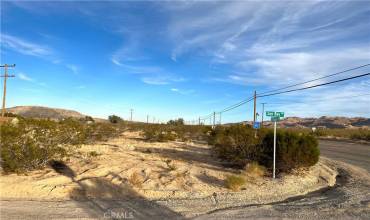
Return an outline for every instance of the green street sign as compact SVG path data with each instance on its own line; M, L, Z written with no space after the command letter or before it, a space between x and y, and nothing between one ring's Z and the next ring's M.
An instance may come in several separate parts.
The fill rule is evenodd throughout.
M270 117L275 116L275 112L271 111L266 111L266 116L272 116Z
M271 116L271 121L275 122L280 121L280 117L278 116L273 116L272 118Z
M279 117L284 117L284 112L276 112L275 115Z

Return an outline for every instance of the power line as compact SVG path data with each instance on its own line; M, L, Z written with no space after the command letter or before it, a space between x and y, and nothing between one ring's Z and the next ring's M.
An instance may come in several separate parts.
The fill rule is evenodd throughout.
M331 84L336 83L353 79L363 77L369 75L370 75L370 73L366 73L364 74L363 74L355 76L342 79L329 82L315 85L301 88L295 89L279 92L272 93L264 95L258 95L257 97L261 98L262 97L272 96L274 95L286 93L297 91L299 91L313 88L322 86Z
M314 79L307 81L295 84L281 88L268 91L261 93L260 94L260 95L264 94L278 91L289 88L294 87L296 86L305 84L319 80L331 77L337 75L347 72L362 68L370 65L370 63L366 64L359 66L348 69L338 72Z
M216 113L223 113L234 109L241 106L242 105L243 105L253 100L255 98L253 97L250 98L246 100L244 100L238 103L228 107L219 112Z
M370 96L370 93L366 93L366 94L355 95L349 96L334 97L323 99L313 99L305 101L306 102L300 101L291 101L287 100L286 102L276 103L263 103L266 105L279 105L294 104L298 104L310 102L310 101L315 102L320 102L330 100L346 99L351 98L361 97L366 96ZM286 100L281 100L284 101Z

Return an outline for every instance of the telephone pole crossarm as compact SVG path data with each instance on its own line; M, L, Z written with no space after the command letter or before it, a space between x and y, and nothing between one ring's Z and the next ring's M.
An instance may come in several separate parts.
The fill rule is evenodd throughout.
M6 86L7 78L11 77L15 77L15 75L8 75L7 71L8 69L8 67L15 67L15 64L11 65L5 64L0 66L1 67L5 68L4 69L4 75L0 75L0 77L3 77L4 78L4 82L3 89L4 87L3 93L2 112L1 116L4 117L5 117L6 97Z

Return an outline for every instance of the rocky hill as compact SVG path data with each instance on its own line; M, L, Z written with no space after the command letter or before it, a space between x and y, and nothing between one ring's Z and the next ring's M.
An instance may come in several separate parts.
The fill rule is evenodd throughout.
M357 117L350 118L346 117L332 117L322 116L324 117L314 118L306 118L292 117L288 117L283 120L279 122L279 127L294 127L309 128L313 127L332 128L358 128L365 127L370 128L370 120L369 118ZM272 124L269 120L263 123L266 126L272 126ZM248 122L249 125L253 122Z
M73 118L83 118L86 116L74 110L59 109L57 108L42 107L40 106L15 106L17 107L8 108L7 111L8 112L19 115L23 117L30 118L48 118L56 120L60 120L60 119L72 117Z

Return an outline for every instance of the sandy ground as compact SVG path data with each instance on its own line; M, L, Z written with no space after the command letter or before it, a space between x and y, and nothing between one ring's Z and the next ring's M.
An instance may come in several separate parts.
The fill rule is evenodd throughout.
M308 170L298 174L281 176L276 180L266 177L259 179L247 179L247 183L240 192L232 192L225 187L224 181L227 175L235 174L240 171L223 167L220 161L212 155L209 146L201 143L187 142L150 143L142 140L139 132L125 132L119 137L104 143L83 146L76 148L65 167L56 170L49 167L43 170L31 172L26 175L13 174L0 176L0 200L79 200L95 198L104 199L142 198L148 200L161 200L193 198L212 198L216 203L218 199L226 201L230 198L239 199L245 201L264 201L267 197L271 200L282 199L298 195L302 195L321 188L334 185L337 171L322 161ZM95 151L97 156L91 155Z

